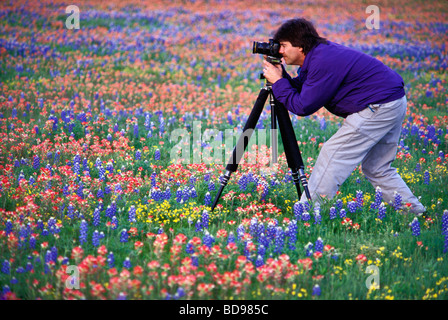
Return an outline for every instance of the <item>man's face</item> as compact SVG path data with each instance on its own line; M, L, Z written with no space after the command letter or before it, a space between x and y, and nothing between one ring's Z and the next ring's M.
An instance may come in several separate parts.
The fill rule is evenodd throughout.
M297 65L302 66L305 58L305 56L303 53L303 49L301 48L292 46L290 42L288 41L281 41L280 43L280 47L279 52L283 57L286 64L291 65Z

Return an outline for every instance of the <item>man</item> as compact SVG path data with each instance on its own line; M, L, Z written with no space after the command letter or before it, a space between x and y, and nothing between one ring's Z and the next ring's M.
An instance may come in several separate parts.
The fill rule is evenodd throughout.
M349 176L358 164L362 163L362 171L374 187L380 186L385 201L389 203L394 200L395 191L400 194L404 203L410 203L409 212L421 215L426 209L413 194L397 172L391 165L395 158L403 121L406 114L407 102L405 94L403 80L400 75L373 57L327 40L319 36L312 23L304 19L287 20L277 31L273 39L280 43L279 51L287 65L299 65L298 77L292 78L288 75L282 65L274 65L264 60L263 75L271 83L274 97L290 111L300 116L306 116L315 112L323 106L334 114L345 118L343 125L323 146L308 182L312 200L320 203L323 197L330 199L335 196L339 187ZM303 195L301 201L307 198Z

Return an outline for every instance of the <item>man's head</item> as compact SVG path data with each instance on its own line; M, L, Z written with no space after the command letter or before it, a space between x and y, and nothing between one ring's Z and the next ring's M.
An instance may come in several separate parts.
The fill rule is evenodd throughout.
M320 43L327 43L326 39L319 36L319 35L311 22L301 18L287 20L276 32L273 38L281 44L280 53L284 56L286 64L302 65L304 58L313 47Z

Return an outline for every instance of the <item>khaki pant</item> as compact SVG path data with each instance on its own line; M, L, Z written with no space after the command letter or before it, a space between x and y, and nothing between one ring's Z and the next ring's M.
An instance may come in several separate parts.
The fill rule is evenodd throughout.
M411 213L421 213L426 210L414 195L397 172L391 165L396 156L398 143L402 128L402 123L406 114L407 103L406 96L402 98L388 103L377 105L372 105L361 111L348 116L341 127L323 146L317 160L308 182L312 201L319 200L321 195L329 199L333 198L341 185L350 175L357 165L361 163L363 173L376 189L378 185L382 189L383 201L389 203L394 201L394 191L401 193L403 204L411 203ZM300 201L307 201L304 193Z

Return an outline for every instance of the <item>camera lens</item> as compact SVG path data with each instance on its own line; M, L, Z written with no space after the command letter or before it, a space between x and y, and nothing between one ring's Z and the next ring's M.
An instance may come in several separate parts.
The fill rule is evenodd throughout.
M280 53L279 52L280 44L272 39L270 39L269 42L253 42L253 53L262 54L274 57L281 57Z

